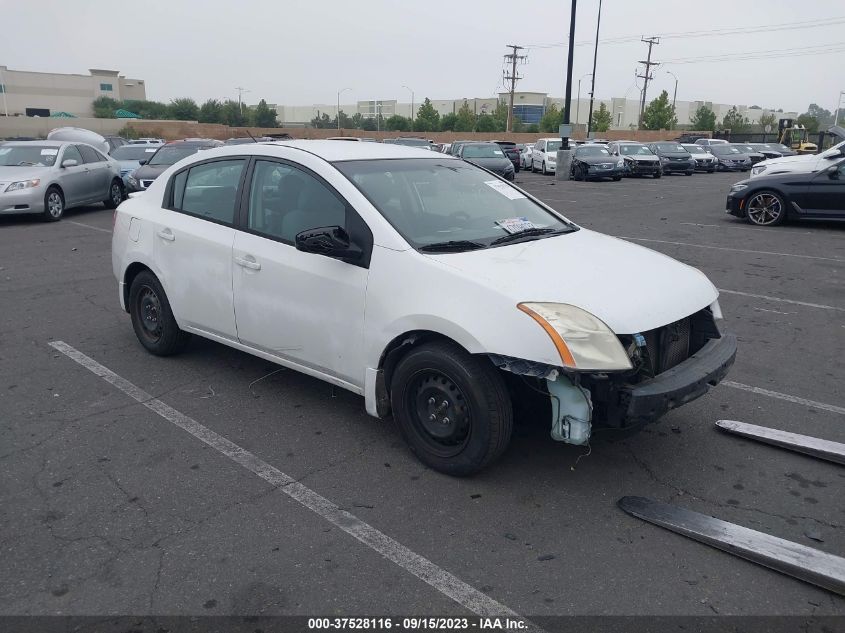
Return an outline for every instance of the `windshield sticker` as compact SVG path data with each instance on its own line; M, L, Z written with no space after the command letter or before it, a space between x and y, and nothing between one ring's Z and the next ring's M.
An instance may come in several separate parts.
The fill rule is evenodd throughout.
M56 156L58 153L58 149L54 149L49 148L45 149L41 149L40 154L42 156Z
M499 150L493 150L493 153L498 156L502 156L503 154L503 152Z
M520 192L516 189L501 181L497 180L492 180L490 181L485 181L485 184L507 198L513 200L525 198L525 195Z
M535 224L525 217L520 217L518 218L510 218L496 221L496 224L508 233L511 234L519 233L526 230L536 228Z

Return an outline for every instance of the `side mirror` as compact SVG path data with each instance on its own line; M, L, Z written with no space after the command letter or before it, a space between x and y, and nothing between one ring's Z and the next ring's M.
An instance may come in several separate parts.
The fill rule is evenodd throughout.
M330 226L311 229L298 233L295 237L295 245L297 249L304 252L318 254L334 258L354 261L360 259L363 254L360 248L351 243L347 231L339 226Z
M834 165L827 168L828 177L834 180L838 180L840 176L840 165Z
M74 159L67 159L62 161L61 166L63 168L76 166L78 165L78 161Z
M143 160L139 160L139 165L143 165L147 164L148 161L145 159Z

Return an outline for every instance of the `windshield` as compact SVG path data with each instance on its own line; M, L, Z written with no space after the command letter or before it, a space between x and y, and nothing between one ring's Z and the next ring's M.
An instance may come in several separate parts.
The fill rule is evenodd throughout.
M112 151L110 155L116 160L140 160L149 159L155 152L157 148L138 145L124 145Z
M742 144L735 146L741 151L753 153L757 153L756 149L750 145L745 145Z
M26 146L0 146L0 166L51 166L55 164L59 150L59 148L55 147L32 145Z
M161 146L158 150L152 157L147 165L172 165L184 158L192 155L198 152L200 148L197 146Z
M423 146L427 147L430 145L427 140L421 139L409 139L399 138L394 140L394 143L397 144L413 146Z
M740 154L742 153L737 147L725 144L718 144L710 147L711 153L719 155Z
M462 150L462 156L465 158L503 158L504 156L503 150L498 145L490 144L466 144Z
M772 144L773 148L779 151L788 151L786 152L792 151L791 148L787 147L786 145L780 144Z
M601 157L610 156L609 152L606 148L598 146L585 146L578 147L575 152L576 156Z
M620 145L620 153L624 155L652 155L652 152L646 146L640 145Z
M395 159L339 162L334 164L372 203L400 234L416 248L451 242L471 241L470 247L488 247L495 239L527 229L540 228L569 232L576 228L527 197L516 188L469 163L455 160L421 159Z
M675 143L659 143L655 145L658 151L665 152L683 152L687 151L679 144Z
M703 147L695 145L683 145L685 150L692 154L704 154L708 153Z
M559 140L547 141L547 146L545 151L549 153L559 151L562 145L562 141Z

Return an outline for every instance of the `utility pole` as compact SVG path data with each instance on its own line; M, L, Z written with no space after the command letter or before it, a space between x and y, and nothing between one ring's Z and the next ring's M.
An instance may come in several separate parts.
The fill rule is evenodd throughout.
M568 45L567 79L566 83L563 122L564 125L569 125L570 123L572 80L572 74L574 54L574 43L577 0L571 0L571 6L570 29ZM569 135L562 138L562 150L569 150ZM570 176L567 172L566 179ZM566 168L570 166L567 163Z
M250 92L250 90L241 87L237 87L234 89L238 91L238 99L239 111L242 115L242 94L246 92Z
M594 99L595 80L597 60L597 53L598 47L602 0L599 0L597 23L594 56L594 60L590 96L590 102L587 126L587 133L588 139L592 128L592 119Z
M845 96L845 91L841 91L838 98L834 122L834 126L838 126L841 107L842 101L843 96Z
M641 60L638 62L645 65L645 72L641 75L637 75L637 77L644 79L639 119L639 127L642 128L644 111L645 107L648 83L653 77L650 71L652 66L657 66L658 62L651 62L652 49L653 45L661 43L657 37L652 37L648 38L642 38L641 41L648 44L649 48L648 53L647 60Z
M506 128L507 132L513 132L513 113L514 95L516 82L523 77L517 75L516 70L517 61L523 61L528 57L518 54L518 51L523 49L524 47L516 45L507 45L506 47L512 49L512 52L504 56L505 60L511 62L511 74L503 73L503 77L505 81L510 81L509 102L508 114Z

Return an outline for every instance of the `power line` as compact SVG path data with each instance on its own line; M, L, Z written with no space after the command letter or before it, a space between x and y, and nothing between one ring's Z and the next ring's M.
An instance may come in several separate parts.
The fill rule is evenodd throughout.
M825 51L825 52L833 48L845 46L845 41L801 47L763 50L724 54L685 57L667 60L662 63L672 63L683 62L691 60L702 60L722 58L735 58L739 56L766 54L788 54L813 50L818 49Z
M504 60L511 63L510 75L507 71L503 71L503 81L510 81L509 100L509 104L506 131L511 132L513 128L513 111L514 95L516 82L522 78L516 72L516 66L518 61L523 62L528 56L518 54L518 51L523 50L524 46L514 45L506 45L507 48L511 48L512 52L505 55Z
M660 45L659 37L651 37L649 38L642 38L642 42L647 43L648 45L648 55L646 61L640 61L639 63L644 64L645 70L643 74L637 76L643 79L644 83L642 93L639 121L639 124L642 128L648 83L653 77L650 71L652 66L658 66L659 63L651 61L652 49L654 45Z

